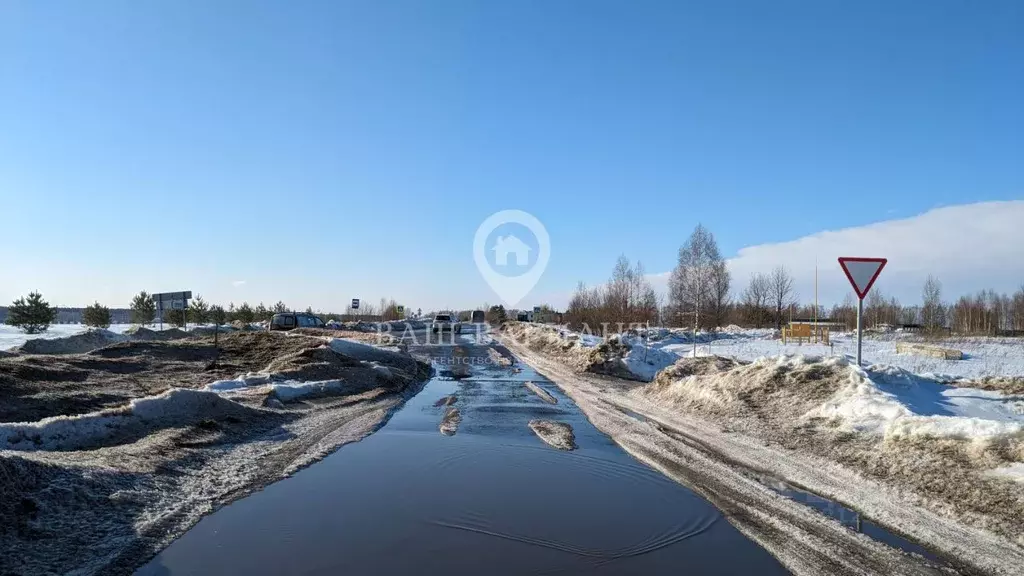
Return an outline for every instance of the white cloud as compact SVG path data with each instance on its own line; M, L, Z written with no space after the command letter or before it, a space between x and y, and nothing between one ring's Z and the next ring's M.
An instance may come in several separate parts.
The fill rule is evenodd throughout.
M794 285L801 303L813 302L815 286L815 262L818 267L818 301L826 307L841 301L852 290L837 261L839 256L884 257L889 260L873 288L888 297L895 296L905 305L919 304L924 281L930 273L942 281L944 301L952 302L961 296L989 288L1010 294L1024 285L1024 200L998 202L987 202L937 208L913 217L887 220L867 225L832 231L824 231L786 242L751 246L739 250L736 256L728 259L734 299L739 295L755 272L769 273L775 266L784 265L794 277ZM666 295L670 271L646 275L656 289ZM545 300L562 309L568 302L571 292L550 295Z
M801 302L813 301L815 260L818 266L819 302L826 303L840 301L849 290L849 284L838 265L837 258L843 256L883 257L889 260L874 287L888 296L897 296L905 305L920 301L922 285L929 274L935 274L943 284L944 300L954 300L961 295L991 288L1001 292L1012 292L1024 284L1024 201L980 203L937 208L916 216L834 231L825 231L787 242L746 247L728 261L733 277L734 292L739 294L754 272L767 272L779 265L786 266L794 276Z
M236 287L242 286L246 284L246 280L236 280L232 282L232 285Z

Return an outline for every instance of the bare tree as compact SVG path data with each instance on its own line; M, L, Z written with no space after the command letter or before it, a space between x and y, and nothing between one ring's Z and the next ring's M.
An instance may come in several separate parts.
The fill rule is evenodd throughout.
M769 292L770 300L775 309L775 315L776 329L781 329L783 318L783 311L791 305L795 303L796 297L793 287L793 279L784 266L778 266L772 272L768 279L769 283Z
M741 303L746 322L753 325L758 328L762 328L768 315L769 289L769 280L764 274L758 273L751 276L750 282L741 295Z
M694 350L696 350L696 335L701 325L701 314L710 304L714 276L716 268L722 259L713 235L710 231L698 224L689 238L679 251L677 266L673 271L669 282L671 306L676 314L685 315L693 314Z
M929 275L924 285L923 292L923 305L921 309L921 322L925 329L929 331L934 331L945 325L945 308L942 303L941 298L941 283L936 277Z
M711 327L720 327L724 326L729 312L730 302L730 295L731 275L725 261L720 261L714 266L712 275L710 301L710 315L712 320Z
M594 328L605 324L614 325L618 329L620 324L624 325L652 322L657 321L659 304L657 294L646 277L641 262L631 267L629 260L622 255L617 261L610 279L607 284L590 289L582 282L579 283L568 305L565 316L566 321L575 329L580 329L585 325Z

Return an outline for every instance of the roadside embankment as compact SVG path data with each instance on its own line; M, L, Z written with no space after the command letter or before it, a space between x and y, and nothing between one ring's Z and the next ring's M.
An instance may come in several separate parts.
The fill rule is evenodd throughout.
M844 359L776 357L746 363L715 356L681 360L659 373L650 385L591 373L567 362L547 329L525 337L521 327L517 338L502 337L508 348L552 380L576 402L594 424L634 456L699 492L720 508L739 529L766 547L797 574L936 573L948 569L961 573L1014 574L1024 571L1024 513L1020 482L1012 479L1022 460L1019 400L993 391L953 387L890 367L855 368ZM945 567L872 540L772 490L763 478L775 478L858 511L873 522L926 547L950 563Z
M239 331L221 336L215 348L212 337L164 341L120 341L89 352L53 355L11 354L0 358L0 555L9 573L128 573L212 510L277 480L376 430L430 372L430 366L394 349L382 349L360 343L281 333Z

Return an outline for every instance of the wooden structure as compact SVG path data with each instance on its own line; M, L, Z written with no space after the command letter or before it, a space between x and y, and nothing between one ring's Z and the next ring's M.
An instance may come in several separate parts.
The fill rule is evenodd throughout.
M784 327L781 332L781 337L784 344L788 343L791 340L796 340L798 344L802 344L805 340L808 343L821 343L826 345L830 343L829 338L830 332L828 326L819 325L803 322L791 322L788 326Z

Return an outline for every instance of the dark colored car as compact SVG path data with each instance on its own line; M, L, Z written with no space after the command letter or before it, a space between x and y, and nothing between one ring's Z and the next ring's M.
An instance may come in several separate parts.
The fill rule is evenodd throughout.
M314 315L303 313L278 313L273 316L268 329L271 331L285 331L292 330L296 328L324 328L325 324L322 319Z

